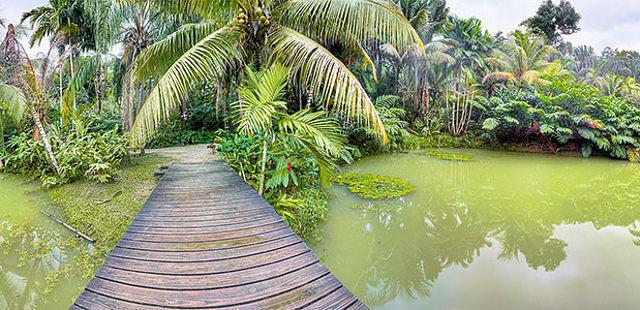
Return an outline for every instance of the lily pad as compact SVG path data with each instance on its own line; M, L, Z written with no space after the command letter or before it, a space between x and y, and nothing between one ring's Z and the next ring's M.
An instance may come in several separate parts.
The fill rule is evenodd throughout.
M424 154L435 158L443 160L456 161L471 161L473 160L473 156L469 154L445 152L436 150L427 150Z
M378 199L395 198L403 196L415 190L414 186L403 180L396 178L370 174L346 173L348 174L341 174L335 177L334 181L341 185L347 185L350 191L364 198L373 199Z

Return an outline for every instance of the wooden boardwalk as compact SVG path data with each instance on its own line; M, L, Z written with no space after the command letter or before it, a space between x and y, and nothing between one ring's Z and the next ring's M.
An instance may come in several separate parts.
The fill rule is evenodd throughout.
M73 305L71 309L200 309L221 308L244 309L295 309L299 308L318 309L362 309L367 308L321 264L313 253L265 201L230 168L220 160L196 164L175 164L169 167L146 203L106 261Z

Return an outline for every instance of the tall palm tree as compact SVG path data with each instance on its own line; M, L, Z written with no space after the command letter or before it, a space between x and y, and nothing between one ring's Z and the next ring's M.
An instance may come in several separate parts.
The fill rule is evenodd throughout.
M262 72L255 72L247 67L246 78L242 86L238 90L240 100L235 105L238 115L236 119L239 132L248 136L253 136L260 134L263 141L259 193L263 193L264 189L267 155L269 146L280 145L292 146L301 153L307 153L317 162L320 172L320 178L323 185L329 180L335 167L335 159L346 156L345 140L341 134L340 125L334 120L325 116L325 111L313 112L307 108L292 114L287 113L287 104L285 98L289 76L289 69L279 65L275 65Z
M511 36L502 49L493 51L492 56L485 60L499 70L485 76L482 83L486 85L498 80L513 80L518 83L526 83L533 84L547 82L541 77L545 70L557 65L547 61L547 58L552 51L552 47L545 44L544 39L538 37L532 36L530 32L524 32L517 30Z
M347 67L324 46L339 44L350 50L356 50L364 54L362 43L366 40L376 40L383 43L390 43L402 50L417 44L422 47L421 40L409 22L393 3L382 0L294 0L280 1L240 0L219 2L214 0L188 0L166 1L154 0L155 4L167 11L185 10L203 17L203 22L183 26L179 30L145 50L137 59L135 65L135 76L137 81L151 79L157 81L141 109L131 130L130 137L133 145L142 145L157 128L162 119L166 119L188 93L205 82L225 82L238 79L247 65L251 63L258 68L266 64L279 63L291 68L290 81L297 85L304 85L313 91L322 106L349 119L363 119L366 125L373 127L385 142L386 136L377 112L361 84Z
M4 39L0 44L0 58L5 66L9 67L10 75L0 81L0 87L3 92L0 99L5 105L17 107L26 107L33 119L35 126L34 137L42 139L48 158L53 169L59 176L60 170L42 121L42 108L45 104L45 94L41 79L39 78L35 68L28 56L25 49L17 39L13 25L9 24L7 33Z

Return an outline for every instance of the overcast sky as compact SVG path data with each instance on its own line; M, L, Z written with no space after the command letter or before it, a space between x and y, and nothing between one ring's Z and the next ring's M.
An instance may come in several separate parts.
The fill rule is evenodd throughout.
M572 0L571 2L583 17L580 23L582 30L578 33L567 37L567 39L575 44L586 44L594 46L598 50L608 46L626 49L640 50L640 0ZM515 29L521 21L534 14L542 0L448 0L452 13L462 17L468 17L475 16L481 19L488 30L493 33L500 31L509 32ZM4 18L13 23L17 23L22 12L48 2L44 0L0 0L0 17Z

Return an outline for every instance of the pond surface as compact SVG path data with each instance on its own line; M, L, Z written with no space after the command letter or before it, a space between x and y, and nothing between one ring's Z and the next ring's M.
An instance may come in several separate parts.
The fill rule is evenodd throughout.
M402 178L417 186L417 191L398 199L379 201L362 200L342 186L333 187L334 197L330 203L330 217L322 229L323 241L314 248L327 267L368 306L381 309L640 309L640 169L640 165L606 159L587 159L464 150L475 157L471 162L444 161L418 154L397 154L372 157L359 162L348 169L352 172L371 173Z
M40 210L48 211L49 206L45 194L35 185L15 177L0 175L0 309L68 309L88 281L82 274L87 270L90 247L58 224L40 213Z

